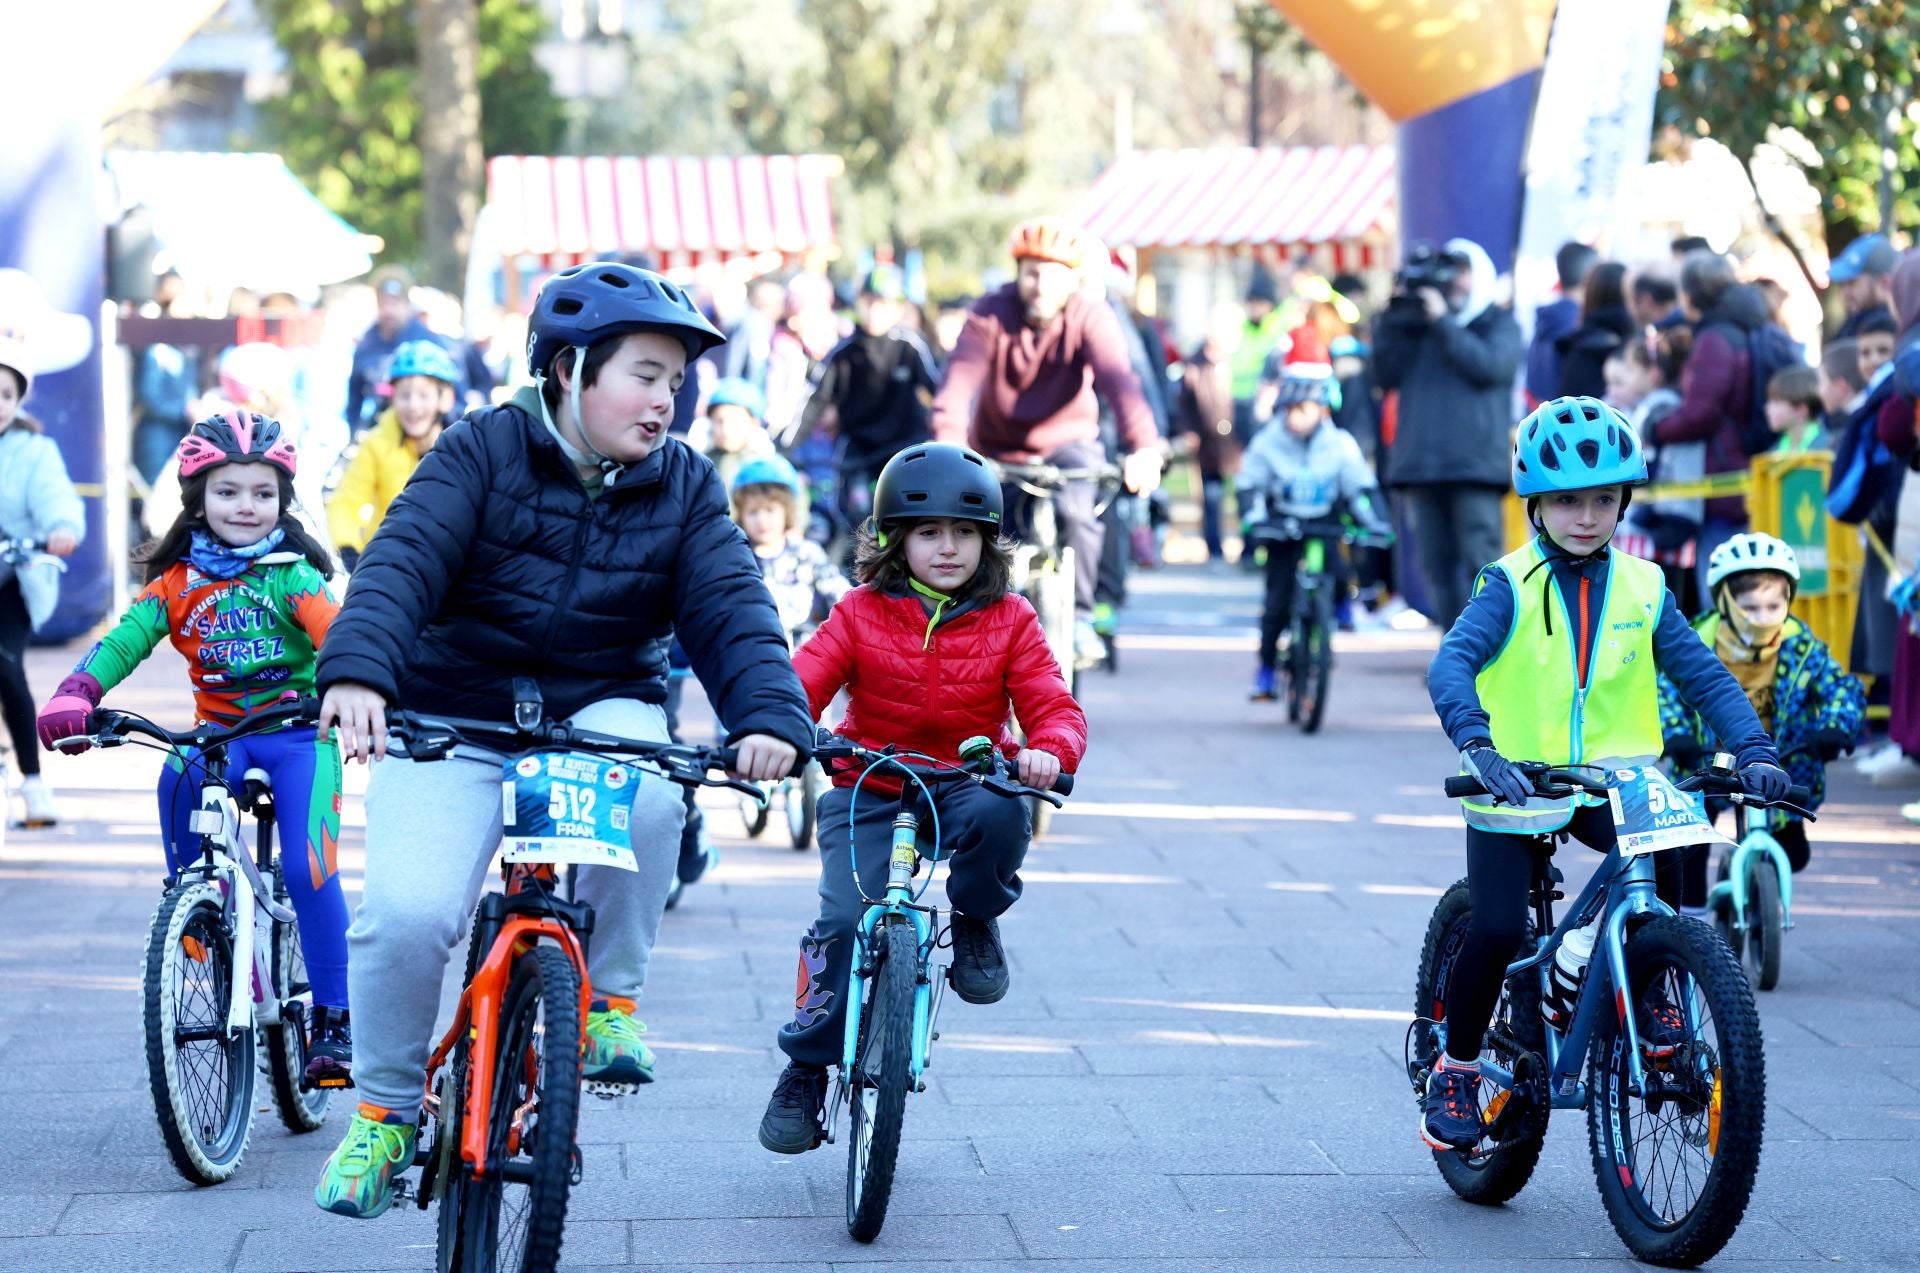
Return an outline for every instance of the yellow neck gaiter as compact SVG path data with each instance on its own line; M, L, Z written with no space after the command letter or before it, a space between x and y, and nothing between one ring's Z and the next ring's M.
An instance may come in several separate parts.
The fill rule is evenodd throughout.
M1775 679L1784 623L1761 626L1753 624L1739 607L1723 596L1718 607L1721 620L1715 635L1716 654L1740 684L1764 727L1770 732L1773 728Z

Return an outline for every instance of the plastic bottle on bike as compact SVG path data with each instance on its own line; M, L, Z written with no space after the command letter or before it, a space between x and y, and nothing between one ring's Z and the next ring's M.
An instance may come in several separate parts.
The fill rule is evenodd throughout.
M39 715L43 744L85 734L89 713L165 639L186 659L199 720L233 724L288 695L312 691L317 656L338 610L325 585L333 567L327 550L308 534L293 505L296 450L274 419L236 410L195 424L177 448L182 512L165 534L142 550L147 585L119 621L85 654ZM340 825L341 764L334 741L299 727L248 736L229 750L232 786L248 769L262 768L271 780L283 842L284 882L297 917L313 998L306 1078L335 1082L351 1072L353 1055L348 1008L347 912L335 857ZM159 817L170 875L197 857L201 838L189 827L201 786L188 758L170 757L158 780Z
M770 779L788 773L811 744L812 729L781 625L713 467L667 432L688 361L724 341L683 290L658 274L613 262L564 269L541 288L530 322L529 385L503 405L474 411L440 437L370 543L319 667L323 726L338 720L345 750L357 760L384 754L387 709L496 721L513 702L515 678L534 680L551 720L628 739L665 741L669 638L678 635L729 730L741 778ZM411 1161L425 1090L424 1061L450 953L473 907L502 834L501 767L458 754L432 763L393 758L375 767L367 788L367 885L352 934L361 1108L315 1190L321 1209L366 1219L392 1205L394 1175ZM639 869L581 868L575 897L597 913L588 969L593 995L582 1056L585 1082L627 1088L652 1079L653 1059L635 1012L675 869L685 806L669 782L636 783L627 826Z
M1374 473L1353 437L1332 423L1332 412L1340 406L1340 387L1328 364L1288 363L1278 387L1277 414L1262 427L1245 454L1238 479L1249 543L1260 540L1260 524L1285 518L1308 520L1328 518L1343 507L1373 534L1390 535L1390 527L1381 512ZM1251 697L1258 702L1275 699L1279 639L1291 619L1296 572L1306 547L1304 540L1267 537L1265 544L1265 587L1259 647ZM1351 578L1337 544L1329 559L1337 595L1344 596Z
M35 361L24 334L0 326L0 539L43 545L53 558L72 555L85 535L85 513L56 444L20 406L31 388ZM40 760L34 744L32 696L26 680L25 653L32 632L52 616L59 592L58 564L28 560L17 564L0 563L0 703L22 777L20 791L25 807L24 826L45 827L57 822L57 808L40 772ZM10 819L12 792L0 788L0 824Z
M1428 672L1429 691L1443 727L1461 755L1462 772L1478 777L1491 795L1463 800L1473 922L1443 1005L1447 1045L1428 1082L1420 1134L1433 1149L1470 1150L1483 1136L1478 1087L1482 1039L1496 1006L1506 966L1523 938L1534 854L1569 836L1602 851L1615 839L1605 804L1589 796L1542 798L1516 762L1615 767L1651 763L1662 751L1657 673L1664 673L1738 759L1746 786L1766 799L1782 799L1792 784L1740 685L1687 626L1656 565L1610 550L1609 542L1647 467L1637 436L1622 415L1593 398L1564 398L1545 403L1521 423L1513 464L1514 490L1525 498L1535 538L1481 571L1470 603L1447 634ZM1671 1003L1640 1003L1634 1017L1662 1036L1680 1028Z
M1771 535L1743 532L1717 547L1709 558L1707 580L1713 608L1694 619L1692 628L1740 683L1753 708L1775 740L1793 781L1809 789L1808 811L1817 810L1825 795L1826 763L1851 748L1865 717L1865 692L1860 680L1846 672L1822 641L1789 610L1802 573L1791 547ZM1678 771L1695 769L1712 749L1705 721L1684 704L1670 680L1662 678L1660 700L1665 751ZM1767 827L1786 852L1792 872L1800 872L1811 859L1806 827L1799 814L1778 808L1767 813ZM1684 850L1683 913L1705 916L1708 898L1708 850L1703 844Z
M1075 771L1086 746L1087 720L1069 692L1030 603L1010 591L1010 559L997 534L1003 512L1000 486L980 456L956 445L929 444L906 449L885 466L876 488L874 518L862 535L857 572L862 584L845 596L794 658L816 717L844 686L851 696L839 734L870 747L898 746L957 761L962 741L981 734L1012 758L1020 782L1045 791L1059 773ZM858 766L834 773L835 788L820 801L821 912L801 941L794 1019L779 1031L778 1044L788 1057L760 1127L760 1143L775 1152L802 1153L820 1144L828 1065L841 1059L846 987L862 890L875 897L886 883L896 779L869 778L854 809ZM934 799L944 853L952 859L947 888L953 906L951 988L968 1003L996 1003L1008 990L1009 974L995 919L1016 901L1031 827L1025 806L964 783L940 788ZM1011 709L1028 728L1024 750L1005 726Z

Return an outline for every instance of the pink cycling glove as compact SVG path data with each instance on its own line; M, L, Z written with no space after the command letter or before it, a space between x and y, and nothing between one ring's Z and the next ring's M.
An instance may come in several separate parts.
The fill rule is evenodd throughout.
M38 715L37 721L39 741L44 749L55 750L56 741L84 734L90 715L100 702L103 692L96 678L86 673L74 673L61 682L54 695ZM85 747L74 747L59 750L80 751Z

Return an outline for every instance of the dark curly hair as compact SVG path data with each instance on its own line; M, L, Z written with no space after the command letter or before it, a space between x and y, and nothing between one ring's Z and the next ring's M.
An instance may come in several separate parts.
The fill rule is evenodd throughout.
M208 528L205 512L205 493L209 480L227 465L216 465L181 481L182 511L173 524L161 535L135 549L132 560L145 566L145 582L151 582L190 552L194 531ZM306 531L294 511L294 492L292 478L277 466L271 466L277 478L280 500L277 526L283 533L282 550L301 553L323 576L332 576L334 564L329 551Z
M860 583L877 583L885 591L907 591L912 577L906 557L906 541L913 529L927 518L889 522L887 540L884 546L869 523L863 523L856 534L855 575ZM978 567L965 585L953 595L956 602L990 602L1012 591L1012 579L1014 542L1002 536L991 534L989 527L980 523L982 549Z

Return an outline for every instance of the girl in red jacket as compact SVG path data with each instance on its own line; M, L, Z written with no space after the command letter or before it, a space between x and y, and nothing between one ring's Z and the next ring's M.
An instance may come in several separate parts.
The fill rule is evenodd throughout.
M1045 790L1062 771L1074 772L1086 745L1086 718L1066 686L1030 603L1010 592L1011 556L998 534L1004 504L998 481L981 456L955 444L925 444L902 451L885 466L875 488L872 521L863 529L855 567L862 585L843 597L794 658L816 719L844 686L850 701L839 734L870 747L896 746L958 761L961 742L977 734L996 738L1024 784ZM820 1144L828 1064L839 1059L844 1035L844 999L861 900L852 876L851 853L869 897L884 890L898 781L867 780L854 819L852 788L864 765L835 773L835 788L819 802L820 915L801 940L795 1017L779 1031L778 1044L789 1058L759 1130L762 1145L779 1153L802 1153ZM1022 892L1018 874L1031 834L1026 802L999 797L970 782L934 787L951 907L952 989L968 1003L993 1003L1005 995L1010 979L995 920ZM1026 727L1027 744L1017 744L1007 725L1012 711Z

